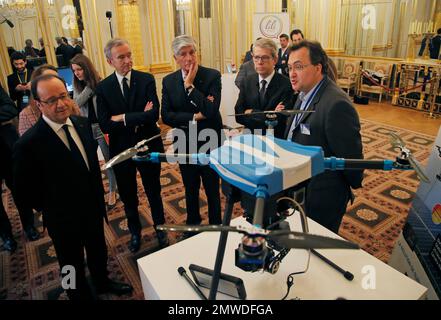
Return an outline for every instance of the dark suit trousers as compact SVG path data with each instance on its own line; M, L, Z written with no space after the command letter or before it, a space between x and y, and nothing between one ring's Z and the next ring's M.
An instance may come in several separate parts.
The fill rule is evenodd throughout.
M96 212L91 213L88 209L78 214L79 218L78 225L69 228L64 225L55 228L52 223L48 223L48 232L53 242L60 267L60 272L66 266L72 266L75 268L76 284L76 290L67 290L67 294L71 300L76 300L91 299L90 289L86 280L84 265L84 249L86 250L87 260L87 264L93 283L97 285L104 283L108 280L107 261L107 249L105 240L103 220L102 217L91 219L86 216L96 216Z
M199 194L201 179L205 190L208 203L209 224L222 224L220 200L220 182L218 174L208 166L203 166L184 164L180 164L180 168L184 186L185 187L187 214L187 225L197 225L201 223L200 209L199 204Z
M306 196L305 207L307 216L328 229L338 234L338 232L342 219L346 211L348 203L350 199L350 190L348 184L342 179L337 178L327 181L316 181L312 180L308 185L306 189Z
M126 161L115 166L114 170L121 199L124 204L126 216L128 220L128 226L131 233L135 235L140 235L142 228L141 223L139 218L138 207L139 202L138 197L138 191L136 175L138 169L139 173L140 173L145 192L147 196L151 209L152 217L155 225L165 224L164 211L161 195L160 175L161 171L161 164L148 163L144 162Z
M3 134L8 136L4 136L0 138L0 185L4 179L8 188L12 191L14 197L12 176L12 146L18 138L16 131L14 130L3 131ZM24 229L26 229L34 225L34 216L31 208L27 208L19 203L15 202L16 206L18 210L21 222ZM0 195L0 234L12 236L12 229ZM29 161L33 161L30 158Z

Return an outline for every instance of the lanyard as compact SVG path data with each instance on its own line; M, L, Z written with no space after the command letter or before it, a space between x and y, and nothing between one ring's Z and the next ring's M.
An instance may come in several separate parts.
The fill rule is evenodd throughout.
M24 84L27 83L27 69L25 69L24 76L24 82L22 82L21 78L18 72L17 71L17 76L20 82L20 84Z
M303 110L304 111L308 110L311 103L318 91L321 87L324 81L324 79L323 78L314 90L311 95L308 99Z
M300 114L295 115L288 135L288 140L291 140L295 129L296 129L300 122L303 117L303 113L298 113ZM322 79L320 82L313 91L311 95L308 99L303 109L301 108L302 112L308 110L311 103L317 93L321 87L325 79Z

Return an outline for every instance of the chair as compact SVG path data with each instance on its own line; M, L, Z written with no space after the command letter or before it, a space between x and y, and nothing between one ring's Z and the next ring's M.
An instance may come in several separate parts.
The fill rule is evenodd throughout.
M358 61L345 61L344 63L343 70L341 74L337 80L337 84L343 89L347 89L348 94L349 94L351 89L356 87L356 81L359 63Z
M389 85L392 67L392 64L378 63L374 63L374 70L369 70L370 76L381 85L376 85L370 81L367 77L362 74L361 77L361 82L360 89L361 93L366 92L377 94L379 94L379 103L381 103L382 97L385 90L384 87L388 87Z

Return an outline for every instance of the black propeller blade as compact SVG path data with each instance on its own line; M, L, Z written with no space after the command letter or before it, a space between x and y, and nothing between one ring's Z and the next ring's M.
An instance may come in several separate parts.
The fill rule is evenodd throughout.
M298 110L287 110L277 111L273 111L269 110L271 111L261 111L248 113L238 114L232 114L227 116L248 116L262 114L279 114L289 116L299 114L313 113L316 111Z
M309 249L359 249L358 245L344 240L336 239L328 237L310 234L306 233L295 232L291 232L287 235L275 235L273 236L270 232L269 238L273 239L276 243L286 248Z
M353 243L343 240L336 239L328 237L299 232L295 232L288 230L279 230L271 231L253 227L248 227L240 226L236 227L216 225L197 226L177 225L161 225L156 228L163 231L188 232L220 232L224 231L229 232L236 232L251 236L270 238L283 247L290 249L296 248L301 249L357 249L360 247Z

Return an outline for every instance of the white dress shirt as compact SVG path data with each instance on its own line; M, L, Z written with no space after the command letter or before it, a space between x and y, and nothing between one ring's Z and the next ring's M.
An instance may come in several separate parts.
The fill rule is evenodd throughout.
M86 152L84 147L78 134L70 118L68 118L65 124L59 124L51 120L44 115L42 115L43 120L50 126L55 133L62 141L69 150L71 150L70 149L67 137L63 127L66 123L68 126L69 131L73 139L81 153L86 164L89 170L90 170Z
M115 74L117 78L123 96L124 98L123 80L125 78L127 78L127 84L130 89L131 74L131 71L126 74L128 75L124 76L120 75L119 73L115 71ZM123 120L124 126L128 126L126 124L125 113L123 116Z
M123 82L123 78L127 78L128 81L127 82L128 87L130 88L131 75L131 71L125 76L120 75L119 73L115 71L115 74L118 80L119 86L120 84L121 91L124 97Z
M275 69L268 77L264 78L260 75L259 76L259 92L262 88L262 80L265 80L266 82L266 89L268 89L268 87L275 74Z

